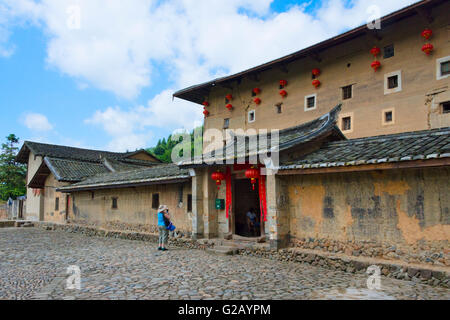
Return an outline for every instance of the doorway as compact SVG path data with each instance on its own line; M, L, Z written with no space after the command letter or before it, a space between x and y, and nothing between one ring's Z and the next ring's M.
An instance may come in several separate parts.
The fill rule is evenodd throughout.
M261 237L261 230L260 205L258 188L257 184L254 191L252 185L249 179L235 179L235 197L234 212L235 230L235 234L244 237ZM256 216L254 223L250 222L247 216L247 214L252 208Z

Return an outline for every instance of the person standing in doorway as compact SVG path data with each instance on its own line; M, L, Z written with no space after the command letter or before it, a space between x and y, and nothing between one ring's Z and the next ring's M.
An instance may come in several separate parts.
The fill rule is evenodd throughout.
M256 228L258 224L257 220L257 216L254 208L251 208L247 213L247 223L249 232L254 236L256 235Z
M166 228L170 225L170 217L169 210L168 206L164 205L161 205L158 210L158 219L159 241L159 245L158 250L163 251L167 251L168 249L166 248L168 240L169 232L170 231Z

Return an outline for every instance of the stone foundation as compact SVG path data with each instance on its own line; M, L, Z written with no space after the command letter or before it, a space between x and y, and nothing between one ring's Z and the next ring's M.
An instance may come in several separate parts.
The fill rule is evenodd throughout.
M331 253L340 254L344 254L348 256L373 258L397 261L399 260L407 263L420 264L426 264L444 267L450 267L450 246L449 241L430 242L424 241L420 241L416 244L412 245L396 244L397 245L387 244L382 244L372 241L347 241L347 242L324 239L302 238L304 239L295 239L291 240L291 246L296 248L320 250Z
M382 275L387 277L416 282L425 283L434 286L441 286L446 288L450 288L450 268L447 266L442 266L426 264L413 264L398 260L391 260L381 259L364 256L347 255L343 249L339 250L335 253L322 250L316 250L296 248L283 249L278 251L256 246L238 250L239 255L251 256L282 261L291 262L306 263L316 266L353 273L366 273L367 268L372 265L380 266ZM158 240L158 234L154 233L149 233L126 231L108 230L95 227L71 224L59 224L44 222L39 222L34 225L45 230L58 230L73 233L79 233L88 236L108 237L112 238L152 242L156 243ZM208 240L204 239L196 240L178 235L178 237L169 237L169 245L179 247L204 250L214 247L215 243L214 240ZM310 241L307 242L315 245L314 248L321 247L314 240ZM354 250L366 251L360 248Z

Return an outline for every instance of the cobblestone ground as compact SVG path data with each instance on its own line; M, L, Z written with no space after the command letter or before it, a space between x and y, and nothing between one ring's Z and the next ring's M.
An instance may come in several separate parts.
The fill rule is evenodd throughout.
M301 264L281 262L241 256L230 257L213 255L199 250L173 249L167 252L158 252L153 243L105 238L86 237L82 235L34 229L0 229L0 299L195 299L396 299L450 299L450 290L381 277L382 291L369 291L366 286L367 276L349 274ZM66 290L67 266L76 265L81 268L81 290Z

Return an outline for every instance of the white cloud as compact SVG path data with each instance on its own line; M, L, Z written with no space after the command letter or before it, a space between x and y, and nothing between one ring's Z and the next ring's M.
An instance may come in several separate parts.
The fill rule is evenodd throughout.
M93 87L112 92L121 97L132 99L138 96L143 88L151 85L155 69L164 64L171 88L181 88L231 73L237 72L303 48L335 35L349 28L364 24L370 16L366 9L374 4L380 6L380 13L385 14L410 4L415 0L354 0L349 7L344 0L328 0L314 13L306 11L307 5L293 6L283 13L275 13L270 10L271 0L135 0L131 3L119 0L42 0L38 2L31 0L3 0L4 4L0 14L0 53L2 44L1 31L13 20L28 21L42 27L48 36L47 61L48 65L72 77L81 84L80 88ZM201 109L179 101L171 102L170 91L166 89L149 101L148 105L125 110L119 107L98 111L86 122L100 126L116 141L110 145L116 148L131 145L141 146L148 136L143 133L149 127L164 125L173 128L178 125L185 126L191 121L201 119ZM80 30L68 28L68 6L80 6ZM150 115L143 120L144 115ZM121 136L128 135L128 139Z
M41 114L35 113L29 113L24 116L23 123L27 128L33 131L44 132L49 131L53 129L53 125L49 122L46 116Z

